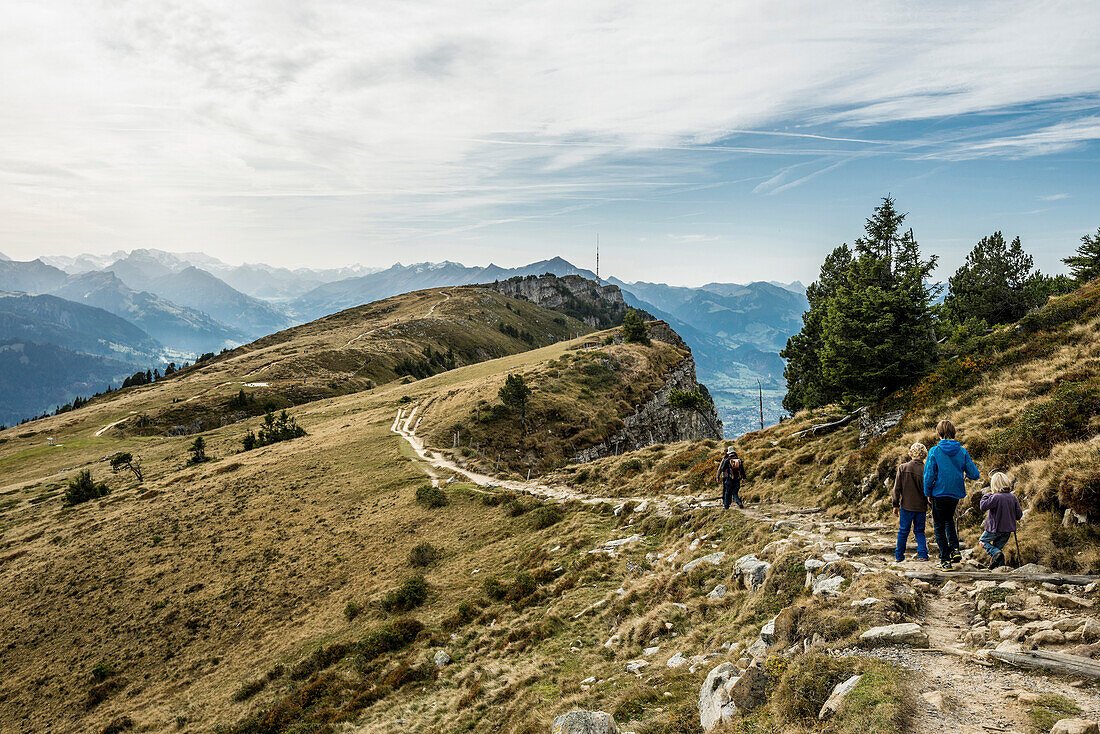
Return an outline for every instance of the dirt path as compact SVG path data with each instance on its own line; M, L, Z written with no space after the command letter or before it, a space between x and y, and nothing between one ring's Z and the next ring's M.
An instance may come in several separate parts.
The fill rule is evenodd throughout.
M925 594L926 606L918 621L930 638L927 650L900 646L848 651L848 654L885 659L911 671L917 698L911 731L915 734L989 734L1033 731L1024 706L1014 697L1019 691L1062 695L1079 705L1085 718L1100 719L1100 698L1095 689L1084 689L1071 685L1069 680L979 662L962 644L962 637L970 628L971 601L964 593L969 586L961 583L959 591ZM875 551L848 558L866 566L868 572L900 574L910 570L927 570L930 564L913 561L895 563L891 549L897 538L893 525L869 528L827 519L813 510L784 504L750 505L741 512L757 521L772 524L780 520L805 534L813 542L831 545L857 538ZM471 471L427 448L416 433L422 418L417 407L407 412L399 410L391 427L427 466L428 473L438 481L441 472L460 475L479 487L508 489L558 501L574 500L591 504L650 501L661 511L670 512L673 504L686 504L696 507L716 507L718 502L697 497L614 498L591 495L564 485L548 485L540 482L505 480Z
M350 347L353 343L382 329L389 328L401 322L399 321L392 321L380 325L356 336L351 339L345 344L343 348ZM423 318L428 318L433 315L437 307L441 305L451 298L450 293L446 291L442 293L442 299L431 306Z
M95 431L94 437L99 437L108 430L124 422L130 418L129 415L125 417L108 424L102 427ZM135 413L132 412L131 415Z

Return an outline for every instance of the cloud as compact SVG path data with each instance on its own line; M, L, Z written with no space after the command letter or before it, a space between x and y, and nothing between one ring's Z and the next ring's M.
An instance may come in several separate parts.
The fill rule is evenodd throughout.
M1046 195L1038 197L1041 201L1055 201L1067 199L1071 196L1067 193L1058 193L1056 194Z
M1092 38L1100 18L1097 4L1012 0L996 4L936 0L915 6L897 1L834 4L779 2L620 3L609 0L424 2L144 0L109 2L15 0L5 8L5 28L0 30L0 212L0 246L80 250L150 244L190 249L231 244L243 257L297 257L306 243L344 259L367 255L390 260L396 249L420 238L542 219L588 201L646 198L656 192L713 184L713 166L754 157L775 160L745 173L760 194L780 194L864 156L1026 157L1070 150L1100 136L1099 118L1088 115L1100 93L1100 49ZM885 123L983 114L990 130L998 114L1030 104L1035 114L997 138L977 129L966 140L897 139L877 134Z

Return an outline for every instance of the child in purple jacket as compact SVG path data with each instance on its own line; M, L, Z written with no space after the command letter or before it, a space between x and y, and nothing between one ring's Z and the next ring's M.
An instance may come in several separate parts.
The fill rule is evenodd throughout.
M979 541L991 558L990 568L996 568L1005 564L1003 549L1016 528L1017 521L1022 518L1022 509L1018 500L1012 492L1012 481L1006 474L999 472L991 477L991 491L984 493L980 501L980 509L988 512L983 531Z

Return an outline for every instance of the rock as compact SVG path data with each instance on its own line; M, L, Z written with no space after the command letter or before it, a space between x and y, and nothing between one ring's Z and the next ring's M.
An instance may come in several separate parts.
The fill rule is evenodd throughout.
M678 652L667 660L666 665L668 668L673 669L681 667L687 663L687 660L681 652Z
M870 645L883 644L903 644L921 647L926 647L930 644L928 636L917 623L901 623L871 628L860 635L860 641L864 644Z
M591 676L581 681L581 685L589 685L594 684L597 680L595 676Z
M703 563L709 563L717 566L723 561L726 555L725 551L721 551L709 554L693 560L683 565L682 570L685 572L689 572Z
M812 594L816 596L820 596L839 595L841 587L845 580L843 576L832 576L830 577L817 579L813 584L812 589Z
M1067 718L1057 721L1050 731L1050 734L1100 734L1100 726L1096 721L1076 718Z
M632 673L638 673L643 668L650 664L645 660L638 659L638 660L629 661L625 666L625 671Z
M1042 630L1031 635L1028 639L1030 643L1038 645L1064 644L1065 640L1063 633L1052 629L1050 630Z
M834 552L822 553L822 557L826 563L834 562L841 560L841 556Z
M727 587L721 584L717 584L707 596L711 599L721 599L725 597L727 593Z
M626 538L618 539L609 541L604 544L604 547L619 547L634 543L643 540L643 536L635 534Z
M654 646L652 647L646 647L643 651L643 655L647 657L659 652L659 646Z
M1095 605L1093 601L1067 594L1056 593L1044 590L1040 590L1038 593L1041 598L1052 605L1057 607L1069 609L1091 608Z
M735 563L735 575L740 577L745 588L751 591L756 591L763 585L770 567L769 563L760 559L754 554L748 554L737 559Z
M936 690L922 693L921 697L938 711L944 712L947 708L944 694L940 691Z
M859 437L860 447L864 448L872 441L886 434L899 424L906 414L906 410L898 409L876 413L872 412L869 407L863 407L858 412Z
M620 730L610 714L599 711L589 711L575 710L554 718L551 733L554 734L620 734Z
M959 588L955 581L949 579L940 589L941 593L950 594L956 592Z
M452 657L445 651L440 648L433 657L433 663L438 668L442 668L452 663Z
M714 728L725 719L730 719L736 716L736 710L734 706L730 706L730 698L727 687L731 681L738 677L740 671L734 664L726 662L717 666L709 672L700 689L698 704L698 709L700 717L700 724L705 731L709 731Z
M848 556L857 552L862 547L863 543L861 542L849 542L837 543L835 546L835 552L842 556Z
M727 685L730 703L735 706L738 712L743 714L754 710L765 702L765 692L767 677L763 659L755 659L740 676L731 680Z
M1039 564L1029 563L1014 569L1013 573L1018 574L1050 574L1050 569Z
M1100 621L1089 617L1085 622L1080 631L1082 632L1084 639L1091 642L1100 639Z
M862 600L855 600L851 602L851 607L863 608L867 608L881 601L877 598L873 597L868 597Z
M807 559L804 564L805 569L810 572L817 572L825 566L825 561L820 560L816 559Z
M830 717L839 711L843 704L846 697L858 684L861 679L862 675L854 675L846 680L836 685L819 712L819 720L824 720Z
M755 659L761 657L766 653L768 646L762 639L758 639L746 650L746 654L752 659Z
M1086 620L1080 617L1071 617L1058 620L1053 623L1051 628L1064 633L1076 630L1084 625Z
M774 617L766 623L761 629L759 637L769 646L775 642L775 624L776 618Z

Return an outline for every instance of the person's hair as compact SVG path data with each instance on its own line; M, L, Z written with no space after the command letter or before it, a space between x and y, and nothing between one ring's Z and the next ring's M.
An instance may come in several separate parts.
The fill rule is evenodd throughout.
M919 460L923 460L927 457L928 451L926 446L922 443L916 441L908 450L908 454L912 459Z
M1006 474L1002 472L996 472L991 478L991 489L995 492L1006 492L1011 490L1013 486L1013 480Z
M726 452L727 456L734 456L734 457L738 456L736 449L734 447L730 446L731 447L727 447Z
M944 419L937 424L936 429L937 435L942 439L954 439L956 435L956 429L954 425L950 420Z

